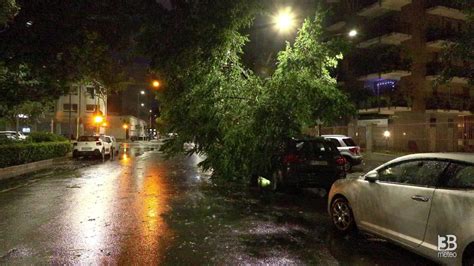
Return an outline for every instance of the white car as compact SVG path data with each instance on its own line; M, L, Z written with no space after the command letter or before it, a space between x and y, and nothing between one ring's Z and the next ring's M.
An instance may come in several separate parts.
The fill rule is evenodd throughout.
M0 135L1 135L5 138L13 140L25 140L27 138L23 133L14 131L0 131Z
M321 136L329 140L335 144L342 156L344 156L346 160L346 171L351 170L353 166L358 165L362 163L363 157L360 151L360 147L356 144L352 138L344 135L323 135Z
M337 230L346 233L356 228L382 237L392 241L414 252L440 263L452 265L474 265L474 154L460 153L429 153L404 156L391 161L358 178L337 180L333 185L328 196L328 211Z
M112 147L112 142L110 137L102 136L80 136L77 141L73 143L73 158L77 158L83 156L94 156L102 158L105 158L106 155L111 155Z
M115 156L116 155L119 153L120 149L120 142L119 144L114 136L112 136L104 135L105 141L112 144L111 145L112 152ZM109 141L110 139L110 142Z

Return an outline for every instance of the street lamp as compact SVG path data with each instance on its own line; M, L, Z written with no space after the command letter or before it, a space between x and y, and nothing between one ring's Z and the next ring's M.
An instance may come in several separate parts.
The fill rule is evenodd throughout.
M123 124L123 126L122 126L125 131L125 139L128 140L129 138L129 130L128 132L129 127L128 124Z
M93 117L93 121L96 125L96 129L97 133L100 133L100 126L104 121L104 117L101 115L98 114Z
M139 93L141 93L141 95L145 95L145 91L143 90Z
M291 8L287 7L287 8L280 10L277 15L273 17L273 21L277 30L280 32L287 32L293 28L295 24L295 19L294 15L291 10Z
M384 131L383 135L385 139L386 143L386 150L388 150L388 142L391 135L391 132L387 130L385 131Z
M141 107L144 107L146 105L143 103L141 103Z
M101 115L97 115L94 117L94 121L97 125L98 124L102 123L104 119L103 118Z
M159 88L161 84L160 83L158 80L153 80L152 82L152 86L155 88Z
M358 33L357 30L353 29L349 31L348 36L352 38L357 36Z

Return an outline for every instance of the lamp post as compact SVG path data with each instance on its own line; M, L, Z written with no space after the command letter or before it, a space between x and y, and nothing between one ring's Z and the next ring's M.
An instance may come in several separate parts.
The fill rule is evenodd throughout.
M129 138L129 128L128 124L123 124L123 128L125 131L125 139L128 140Z

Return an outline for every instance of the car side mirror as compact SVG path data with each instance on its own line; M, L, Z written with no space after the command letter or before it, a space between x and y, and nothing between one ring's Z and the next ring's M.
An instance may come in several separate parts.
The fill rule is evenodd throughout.
M379 181L379 174L375 171L371 172L370 172L365 176L365 180L366 180L371 183L373 183L377 181L378 179Z

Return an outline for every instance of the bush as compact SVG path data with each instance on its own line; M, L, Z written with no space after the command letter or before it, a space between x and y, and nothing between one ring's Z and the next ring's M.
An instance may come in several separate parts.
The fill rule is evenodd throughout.
M28 137L28 139L32 142L38 143L43 142L60 142L67 141L67 139L65 137L48 132L32 132Z
M64 156L71 151L71 144L68 142L53 142L31 143L26 143L16 142L18 143L6 144L0 145L0 168L28 163L38 161Z

